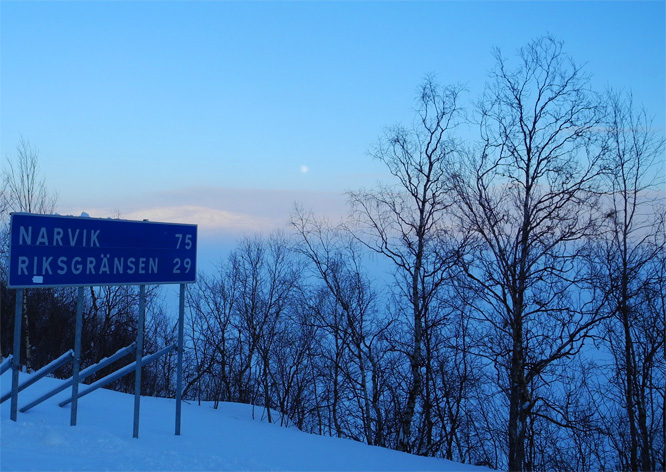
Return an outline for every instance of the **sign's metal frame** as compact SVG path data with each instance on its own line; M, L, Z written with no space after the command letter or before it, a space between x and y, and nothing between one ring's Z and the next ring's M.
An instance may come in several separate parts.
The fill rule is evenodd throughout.
M145 313L145 286L152 284L180 284L179 306L175 435L181 434L182 371L184 327L184 304L186 284L196 282L196 259L197 225L50 215L39 215L27 213L12 213L10 223L10 266L9 287L17 290L16 297L10 419L17 422L20 359L21 327L24 293L26 288L78 287L78 294L72 386L72 401L70 425L76 426L77 414L81 343L83 292L85 286L109 285L140 285L135 392L133 437L138 439L142 361L143 357L143 328ZM166 264L167 270L159 269Z
M41 288L76 286L161 284L175 284L196 282L196 268L197 225L186 224L50 215L41 215L26 213L12 213L10 221L10 257L9 288Z

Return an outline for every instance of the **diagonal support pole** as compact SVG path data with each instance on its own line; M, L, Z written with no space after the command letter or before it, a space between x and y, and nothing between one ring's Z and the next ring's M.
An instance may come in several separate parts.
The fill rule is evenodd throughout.
M99 380L87 386L83 389L79 391L78 397L81 398L106 385L118 379L135 371L138 363L136 361ZM141 366L144 366L156 360L174 350L177 349L177 344L172 344L155 353L145 357L140 362ZM72 402L72 397L59 403L59 407L63 407Z
M81 371L79 375L79 380L81 383L84 379L125 356L134 352L135 348L135 343L132 344L117 351L116 353L109 357L101 360L100 362ZM72 386L73 381L73 377L71 377L58 387L46 393L42 396L26 405L19 410L22 414L26 412L37 405L66 389L67 388ZM80 399L81 395L77 394Z
M73 358L74 354L72 350L67 351L67 352L40 369L24 381L24 382L17 386L17 392L22 391L39 380L68 362ZM12 392L10 392L0 397L0 403L2 403L12 396Z
M11 368L13 364L13 355L10 354L2 363L0 367L0 375L2 374Z

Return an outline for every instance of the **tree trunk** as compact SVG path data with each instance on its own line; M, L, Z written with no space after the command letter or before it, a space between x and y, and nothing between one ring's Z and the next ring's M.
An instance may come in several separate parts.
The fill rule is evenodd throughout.
M649 404L648 395L650 379L650 364L652 364L651 356L648 355L644 362L641 374L642 381L640 386L638 386L637 405L637 426L639 433L639 438L641 450L640 454L642 471L654 471L653 458L651 452L651 443L652 435L648 423L648 412Z
M412 374L412 385L409 390L406 405L401 420L401 426L398 438L397 450L405 452L410 452L411 426L415 411L417 398L422 386L422 380L420 367L423 330L422 324L420 300L419 295L418 278L421 268L421 259L417 258L416 265L412 277L412 298L414 329L413 348L409 358L411 374ZM420 240L418 245L422 245L422 240Z
M335 337L336 360L334 364L333 381L333 396L332 409L333 421L336 437L341 438L342 436L342 430L338 415L338 408L340 396L339 389L339 374L341 367L341 349L337 331L336 330Z
M524 355L522 343L522 320L516 316L514 330L514 338L510 372L510 392L509 423L509 459L508 463L509 471L514 472L522 471L525 457L525 424L527 416L526 401L527 397L526 392L526 386L524 376Z
M270 394L269 390L270 386L270 383L268 361L267 355L264 356L263 369L264 393L264 408L266 409L268 422L272 423L271 407Z
M383 426L384 428L383 416L380 403L381 395L380 396L379 376L378 372L380 368L377 364L379 364L370 356L372 367L372 374L371 378L372 384L372 403L375 414L376 424L375 431L374 444L381 447L385 447L384 433Z
M634 368L634 353L629 316L629 309L627 305L627 301L628 297L626 260L623 260L623 268L621 280L621 296L619 310L619 314L622 322L624 338L625 388L624 394L625 394L626 409L630 435L629 466L631 471L638 471L638 435L635 417L635 394L634 390L636 375ZM624 255L626 255L626 238L624 244Z
M360 378L364 409L365 411L363 415L364 421L364 433L366 437L366 441L368 445L373 445L372 422L372 416L369 396L366 375L365 364L360 343L355 346L356 348L357 356L359 360Z

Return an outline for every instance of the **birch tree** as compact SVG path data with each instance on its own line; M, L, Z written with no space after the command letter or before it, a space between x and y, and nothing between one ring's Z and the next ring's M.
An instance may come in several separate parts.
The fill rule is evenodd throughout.
M458 102L461 89L456 87L441 87L428 78L419 89L417 113L413 127L394 126L388 129L371 154L384 164L394 181L380 185L376 190L353 192L349 194L357 229L357 237L372 250L386 258L395 269L397 295L404 303L404 314L411 331L406 347L401 348L408 360L410 375L400 421L397 450L413 452L412 435L412 424L419 396L423 390L423 348L425 321L436 293L447 280L447 269L455 263L458 253L449 249L444 241L450 236L445 220L446 211L451 205L449 181L447 177L447 168L456 157L458 149L453 133L462 118ZM432 403L425 401L426 408Z
M9 250L9 215L13 212L23 212L43 214L49 214L54 212L57 200L57 194L48 190L45 181L40 172L39 163L39 152L26 138L21 137L16 149L16 155L12 158L8 158L0 176L2 183L2 190L0 194L0 222L3 226L0 253L0 268L2 268L2 281L4 285L8 273L5 264ZM29 322L29 314L24 298L23 323L23 347L25 355L23 359L27 369L31 369L31 356L30 333L32 328ZM9 329L11 324L4 322L4 326Z
M603 302L602 308L610 317L603 327L603 334L606 344L614 359L613 368L608 377L611 400L621 408L620 421L612 426L621 467L631 470L655 470L657 461L663 463L663 427L657 412L664 407L659 404L657 391L664 388L664 334L663 279L664 229L663 225L664 197L657 192L663 185L664 135L656 131L645 110L636 109L630 94L610 92L608 96L607 121L606 125L609 149L606 161L603 235L595 251L593 279L603 296L598 299ZM620 423L628 425L624 429Z
M361 433L352 435L370 445L384 446L385 431L380 403L382 395L379 385L381 349L377 340L391 324L380 319L376 311L376 296L363 267L360 245L342 227L333 227L328 221L315 218L313 214L297 207L292 215L291 224L300 239L295 245L296 251L306 258L314 279L320 281L324 291L329 294L335 307L319 317L318 322L325 332L329 332L334 340L335 354L333 359L334 383L333 417L338 436L342 435L337 409L339 398L338 378L343 377L359 411L355 416L360 417Z
M456 188L458 221L463 231L468 232L475 241L474 249L465 259L464 268L475 292L479 294L475 315L487 326L487 355L493 358L501 375L499 379L508 401L507 435L509 471L530 470L532 465L526 459L526 424L538 403L545 407L549 404L534 388L550 370L578 352L588 331L598 321L579 295L581 279L577 263L578 253L586 238L594 233L594 187L604 147L596 145L595 135L600 119L597 98L588 90L588 80L582 69L563 51L562 44L549 36L532 41L519 50L515 67L499 50L495 51L495 66L478 107L481 144L451 176Z

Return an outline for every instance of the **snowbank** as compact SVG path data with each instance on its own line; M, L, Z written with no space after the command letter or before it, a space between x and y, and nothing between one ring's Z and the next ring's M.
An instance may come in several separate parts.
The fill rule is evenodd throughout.
M1 471L36 470L96 470L148 471L261 470L324 471L480 471L485 469L438 459L419 457L382 448L368 446L354 441L306 434L294 428L287 428L261 421L261 410L257 408L253 420L252 406L222 402L216 411L210 404L183 403L181 436L175 436L175 400L142 396L139 439L132 439L133 411L133 396L103 389L97 391L79 401L78 426L69 427L70 409L58 407L58 402L68 397L68 389L25 413L19 413L17 423L9 421L10 399L2 404L0 411L1 422L0 467ZM60 380L45 378L19 394L19 408L59 384ZM11 389L11 370L0 378L0 390L3 394Z

